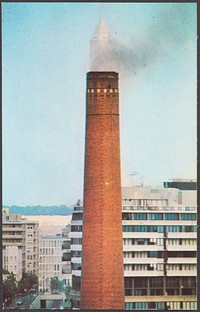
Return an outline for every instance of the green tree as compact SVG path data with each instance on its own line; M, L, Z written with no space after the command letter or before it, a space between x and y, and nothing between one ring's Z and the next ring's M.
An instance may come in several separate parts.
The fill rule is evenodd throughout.
M7 306L14 300L17 289L17 282L15 277L12 271L7 278L3 281L3 299L5 303L6 307Z
M62 289L62 285L60 281L57 276L51 279L51 284L50 285L51 291L54 290L58 290Z
M19 292L23 292L24 290L28 290L27 291L33 288L34 288L35 285L38 285L38 279L37 275L33 273L29 273L23 272L23 274L21 280L19 282L18 290Z

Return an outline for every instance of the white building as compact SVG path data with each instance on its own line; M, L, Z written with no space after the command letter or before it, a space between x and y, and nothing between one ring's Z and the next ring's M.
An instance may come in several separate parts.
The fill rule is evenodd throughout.
M183 190L172 188L157 188L138 186L136 187L128 187L122 188L122 220L124 263L125 293L125 303L126 309L135 310L165 310L169 309L174 310L191 310L196 309L196 272L197 233L196 219L197 211L197 194L196 190ZM77 291L80 291L81 275L82 211L82 207L76 206L74 210L71 223L72 277L72 288ZM74 302L74 306L79 307L78 302Z
M177 310L188 310L196 309L196 285L197 263L196 254L197 246L196 205L197 195L195 190L182 190L171 188L156 189L145 187L122 188L122 223L124 246L124 271L125 283L126 309L151 309L164 310L168 309Z

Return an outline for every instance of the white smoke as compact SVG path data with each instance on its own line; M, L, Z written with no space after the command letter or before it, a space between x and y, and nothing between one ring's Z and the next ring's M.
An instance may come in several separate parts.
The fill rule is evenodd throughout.
M173 6L164 9L158 17L152 18L152 25L146 31L139 41L133 41L127 46L115 40L111 40L111 37L105 22L101 19L98 25L94 36L91 41L90 69L95 71L108 70L113 70L118 72L121 74L127 74L129 75L142 73L144 69L151 69L152 65L170 55L169 54L171 49L178 46L184 48L185 43L187 43L190 33L189 29L193 20L191 17L192 12L191 7L186 4L180 4L180 6Z

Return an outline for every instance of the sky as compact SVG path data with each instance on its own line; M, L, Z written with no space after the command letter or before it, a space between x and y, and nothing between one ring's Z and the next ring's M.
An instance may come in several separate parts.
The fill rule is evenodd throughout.
M3 151L3 205L58 205L65 204L70 206L83 197L85 126L85 105L86 74L90 69L90 43L100 18L104 19L108 27L114 44L116 69L119 73L120 93L120 133L122 186L129 186L143 182L144 185L157 185L164 181L176 178L196 179L196 101L196 70L197 66L196 53L196 3L3 3L2 28L2 70L3 80L2 95L3 105L2 109Z

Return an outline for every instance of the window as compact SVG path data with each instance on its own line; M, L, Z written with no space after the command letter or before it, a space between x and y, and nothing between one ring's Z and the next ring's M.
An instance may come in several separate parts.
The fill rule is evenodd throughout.
M157 226L157 229L158 233L163 233L164 231L164 226Z
M183 220L192 220L190 221L196 220L196 214L194 213L181 213L180 215L180 219Z
M149 213L148 216L149 220L163 220L163 214L161 213Z
M74 213L72 216L72 220L82 220L83 215L81 214L83 213Z
M82 232L82 226L80 225L74 225L76 226L71 226L71 232Z
M134 216L134 220L147 220L147 214L145 213L134 213L133 216Z
M157 251L149 251L148 253L148 257L151 257L149 258L153 257L157 257Z
M179 214L177 213L165 213L164 215L164 219L167 220L179 220Z
M125 220L132 220L132 213L122 213L122 219Z
M71 240L72 244L76 244L74 245L79 244L77 245L82 244L82 239L80 238L72 238Z
M145 240L143 239L138 239L137 244L140 245L145 245Z

